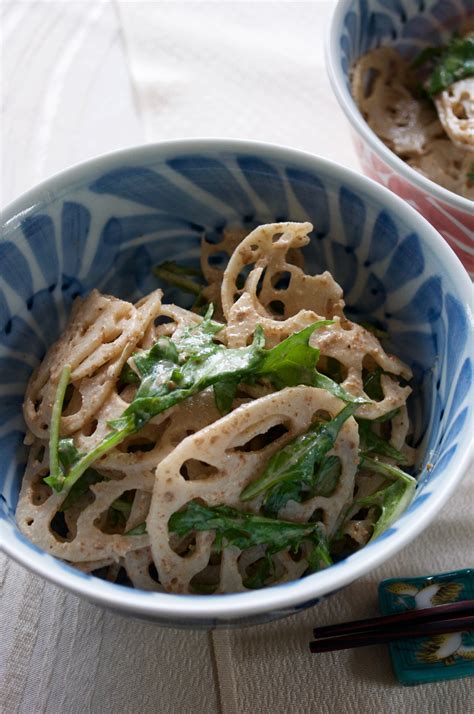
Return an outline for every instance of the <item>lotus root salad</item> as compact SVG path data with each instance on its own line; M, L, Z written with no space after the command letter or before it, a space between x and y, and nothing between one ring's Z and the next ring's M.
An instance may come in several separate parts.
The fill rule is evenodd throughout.
M417 171L445 188L474 201L474 14L445 46L427 47L410 63L394 47L382 46L367 53L358 60L352 72L352 94L361 112L369 125L385 144Z
M164 302L161 288L134 304L96 291L75 300L67 327L30 378L23 405L29 455L16 514L21 531L42 549L88 573L139 589L194 594L215 594L251 590L289 581L328 567L380 535L411 502L417 480L407 472L415 463L406 404L410 393L411 369L381 346L382 332L353 322L345 316L342 290L328 271L314 276L305 273L302 248L309 243L310 222L261 225L245 237L241 230L228 230L217 245L202 239L200 271L168 262L154 269L160 279L196 296L192 310ZM226 270L215 268L215 253L228 254Z

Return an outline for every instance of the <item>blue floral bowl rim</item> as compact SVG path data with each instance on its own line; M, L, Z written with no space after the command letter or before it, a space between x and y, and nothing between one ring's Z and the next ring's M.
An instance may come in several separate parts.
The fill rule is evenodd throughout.
M388 148L369 126L362 116L347 86L345 76L341 66L340 55L341 51L340 44L341 33L345 16L353 4L353 0L338 0L332 14L325 40L325 59L326 69L334 94L350 123L369 145L373 151L377 155L397 173L403 176L407 182L414 184L427 193L442 200L458 210L469 212L473 210L474 202L447 189L427 178L411 167Z
M6 520L0 520L0 549L23 566L53 583L102 606L140 617L159 617L184 624L224 619L228 622L270 612L276 615L318 599L345 586L384 562L422 532L447 500L463 476L474 451L474 443L457 450L450 463L450 477L438 479L437 486L416 512L407 515L404 529L395 531L382 540L376 541L344 560L327 569L298 580L250 592L214 596L182 595L141 591L116 585L82 573L42 551L22 537L10 536ZM80 185L90 173L99 169L104 172L124 163L151 165L159 155L168 158L176 153L203 152L250 153L265 158L296 163L310 171L323 173L338 181L344 181L349 185L359 184L377 202L400 216L438 253L445 272L450 274L458 292L464 297L464 305L472 302L472 284L462 264L437 231L414 209L389 190L367 177L327 159L299 150L270 143L228 138L192 138L151 143L110 152L77 164L53 175L16 199L5 208L0 217L6 228L12 228L28 214L55 198L67 194L72 185ZM474 430L474 407L463 429L467 435ZM466 307L470 332L474 336L474 322L471 311Z

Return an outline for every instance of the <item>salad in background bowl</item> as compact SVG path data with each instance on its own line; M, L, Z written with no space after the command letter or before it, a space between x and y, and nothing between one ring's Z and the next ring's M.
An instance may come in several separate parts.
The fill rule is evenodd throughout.
M392 190L422 213L444 236L470 273L474 273L474 19L472 3L467 0L456 2L451 0L419 2L410 0L389 4L374 0L343 0L337 4L331 23L326 52L328 73L337 98L351 124L355 144L364 172Z

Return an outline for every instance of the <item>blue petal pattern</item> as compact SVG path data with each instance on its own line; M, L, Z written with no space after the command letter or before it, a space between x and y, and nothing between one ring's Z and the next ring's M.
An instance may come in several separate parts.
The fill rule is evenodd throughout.
M47 284L51 285L56 282L59 269L58 260L58 256L55 244L55 233L53 221L49 216L40 214L26 218L22 223L22 229L28 244L37 256L38 264L45 279ZM36 248L41 244L41 249Z
M62 268L64 273L69 276L79 275L80 270L83 250L83 246L89 232L91 219L91 213L86 207L81 204L65 201L62 208L61 225L62 250L63 256L63 264Z
M286 174L293 192L301 205L305 210L308 216L314 216L314 232L316 236L326 236L329 230L330 223L328 199L325 186L319 178L305 171L297 169L287 169Z
M37 335L23 318L15 316L9 319L5 326L0 332L0 354L8 355L11 350L28 355L32 355L39 359L43 357L47 347L46 342L39 337ZM30 297L33 301L34 296Z
M394 317L407 324L421 323L424 324L427 322L432 323L438 320L442 312L443 295L440 276L437 276L426 279L417 291L413 298L409 303L393 313Z
M107 194L123 198L140 205L145 205L172 215L181 217L183 215L182 206L186 203L188 219L209 227L222 221L222 216L208 204L196 200L186 191L173 184L164 176L156 171L147 168L137 167L124 167L112 171L96 180L90 187L91 191L101 194Z
M424 269L424 260L418 236L415 234L411 234L404 239L395 250L390 261L389 266L384 277L384 283L387 290L396 290L423 273Z
M10 286L14 290L26 301L33 293L33 280L27 260L21 251L14 244L9 241L0 242L0 265L2 269L2 277Z
M358 246L362 239L364 226L366 218L366 210L365 203L355 194L344 187L342 187L339 194L341 219L346 236L346 243L352 246Z
M368 262L372 264L383 260L392 253L399 239L399 235L395 220L387 211L383 210L378 215L373 228L372 235L368 257Z
M289 216L286 197L284 187L279 174L273 166L267 162L257 157L241 156L237 158L237 163L243 175L251 187L270 210L270 214L274 216L276 220L289 220Z
M242 150L221 152L216 148L206 153L187 153L154 160L152 148L147 166L119 165L86 185L70 187L74 201L52 196L0 240L0 485L0 517L10 519L15 507L24 463L23 432L19 426L24 389L32 369L60 331L73 299L95 287L134 301L159 286L151 267L169 258L186 264L199 265L199 240L205 228L211 240L218 242L224 226L240 224L250 228L259 223L287 219L308 219L315 224L314 238L304 251L313 270L331 270L344 289L351 314L388 326L393 350L412 367L417 383L412 413L415 443L423 443L436 462L431 473L423 473L415 499L400 524L431 498L430 484L449 478L449 468L464 443L472 411L470 400L473 379L472 358L469 352L469 323L455 283L449 283L440 259L427 254L421 237L395 212L369 201L356 178L338 183L329 169L308 170L306 161L288 161ZM356 52L358 46L402 27L408 3L404 0L391 3L380 2L380 8L390 12L390 22L369 13L365 2L353 3L359 11L346 16L345 52ZM188 306L192 298L168 287L165 298ZM388 540L398 532L398 523L380 537ZM26 542L9 521L12 537ZM416 32L418 25L411 23L410 32ZM367 27L374 33L368 39Z
M219 198L227 206L232 206L239 216L245 216L253 213L253 205L248 196L241 187L225 164L210 157L193 155L178 158L168 161L169 166L192 183L200 190L206 191L213 197Z

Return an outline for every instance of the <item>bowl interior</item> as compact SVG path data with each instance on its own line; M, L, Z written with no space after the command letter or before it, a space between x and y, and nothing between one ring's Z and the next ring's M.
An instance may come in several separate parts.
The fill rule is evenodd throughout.
M330 270L344 290L349 316L358 321L369 321L390 333L389 348L414 368L416 396L412 399L413 443L422 446L420 464L434 463L432 471L424 470L414 502L402 518L407 518L429 498L438 480L447 479L447 468L466 436L470 416L468 400L473 367L468 355L470 325L466 315L464 274L459 263L424 220L387 191L328 162L295 152L243 143L223 144L206 141L146 147L91 162L57 177L9 207L0 246L0 511L9 534L33 552L40 552L15 530L14 513L25 463L24 427L20 411L28 377L63 327L73 299L95 288L133 301L160 285L152 272L153 265L167 259L198 266L200 238L205 231L208 240L218 243L226 226L243 225L249 228L261 223L285 220L310 220L315 227L306 253L307 265L311 271ZM165 287L165 299L189 306L190 297ZM382 537L387 538L397 531L398 524Z

